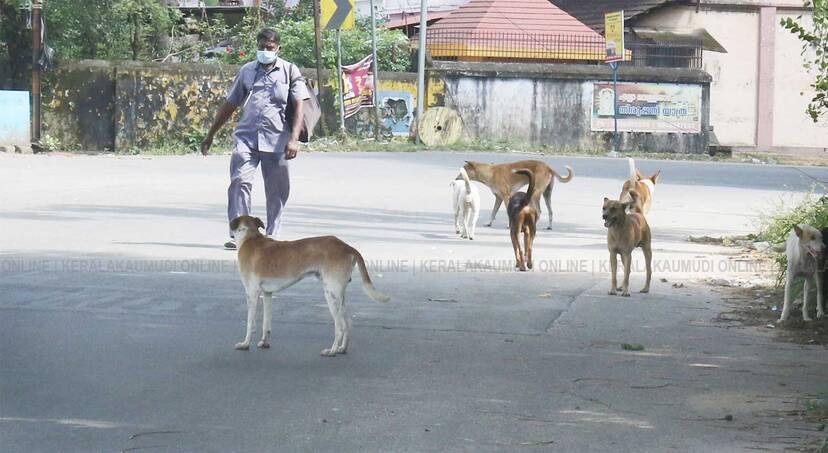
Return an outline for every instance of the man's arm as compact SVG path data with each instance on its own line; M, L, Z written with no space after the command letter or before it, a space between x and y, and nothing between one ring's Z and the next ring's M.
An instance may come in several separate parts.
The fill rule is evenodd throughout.
M219 109L216 115L216 117L205 138L201 145L201 153L206 156L208 153L215 135L230 118L237 108L237 106L229 102L225 101Z

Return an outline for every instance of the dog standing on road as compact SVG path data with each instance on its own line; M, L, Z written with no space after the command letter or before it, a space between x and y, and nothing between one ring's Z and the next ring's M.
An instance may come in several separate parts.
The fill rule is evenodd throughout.
M619 199L625 201L629 199L629 192L637 192L639 202L637 207L642 214L647 214L651 206L657 181L660 175L660 170L651 176L645 177L638 171L632 158L628 158L630 174L629 180L625 181Z
M533 172L529 169L521 168L512 170L516 174L525 175L529 182L527 192L517 192L510 197L507 209L512 243L516 259L516 267L522 272L533 268L532 252L539 214L537 207L540 201L535 198L535 180ZM524 250L521 249L520 240L521 233L523 234Z
M330 236L309 238L295 241L277 241L269 238L259 232L259 228L264 228L264 224L258 217L242 216L231 221L230 227L238 244L238 265L247 300L247 327L245 339L234 347L239 350L248 350L255 329L257 308L260 295L263 295L262 340L257 344L260 349L270 348L272 295L297 283L308 276L315 276L322 281L327 304L334 321L334 340L331 348L322 350L322 356L333 356L346 353L350 338L351 320L345 305L345 291L356 263L361 274L363 290L375 302L386 303L391 298L378 292L373 286L363 258L359 252L336 237Z
M622 296L629 297L629 282L632 260L632 251L636 248L641 247L644 254L646 266L646 284L640 293L649 293L652 271L651 231L643 214L634 210L640 201L636 192L629 192L630 201L611 200L604 197L603 208L603 214L604 226L608 229L607 238L608 249L610 254L611 276L611 284L610 295L616 295L618 290L617 279L617 257L620 253L624 269L624 277L622 289Z
M779 322L787 320L792 309L791 302L794 282L797 277L804 277L802 316L804 321L811 321L808 305L810 284L816 283L817 293L817 318L823 318L825 310L822 291L823 281L822 268L825 250L822 233L809 225L802 224L794 226L786 241L787 275L785 287L783 308Z
M566 184L573 178L573 170L567 165L568 176L562 177L544 162L536 160L526 160L504 164L490 164L467 161L464 167L470 179L481 183L489 187L495 197L495 202L490 221L486 226L491 226L502 203L509 200L515 192L526 184L525 176L514 172L515 169L527 169L534 174L536 187L542 190L548 212L549 224L548 229L552 229L553 213L551 206L551 195L555 179Z
M472 185L464 168L460 167L460 179L455 179L451 184L453 191L453 204L455 220L455 232L463 237L474 241L475 228L479 217L480 203L480 197L478 189Z

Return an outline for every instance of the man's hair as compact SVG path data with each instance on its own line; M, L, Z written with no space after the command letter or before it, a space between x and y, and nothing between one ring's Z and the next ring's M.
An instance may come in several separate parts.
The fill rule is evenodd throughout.
M279 33L275 30L270 28L264 28L257 34L257 42L266 41L272 41L276 43L276 44L280 44L280 37Z

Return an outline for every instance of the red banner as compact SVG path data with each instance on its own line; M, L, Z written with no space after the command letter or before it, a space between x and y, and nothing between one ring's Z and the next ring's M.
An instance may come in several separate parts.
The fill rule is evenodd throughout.
M374 107L374 101L373 72L372 70L373 62L372 57L370 55L354 65L342 67L343 94L345 115L346 118L356 114L363 106L368 107Z

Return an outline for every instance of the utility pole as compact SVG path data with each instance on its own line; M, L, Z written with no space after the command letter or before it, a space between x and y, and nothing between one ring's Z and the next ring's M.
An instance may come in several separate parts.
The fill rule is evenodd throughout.
M39 62L42 52L42 18L43 0L33 0L32 5L32 106L32 124L31 137L32 143L39 143L41 138L41 79L42 69Z
M373 85L374 87L373 91L374 113L374 123L375 140L379 141L380 137L380 122L379 85L377 52L376 25L376 12L374 8L374 0L370 0L371 22L372 44Z
M320 99L323 95L324 82L322 72L323 63L322 62L322 42L320 9L320 0L313 0L315 36L315 53L316 61L317 83L317 88ZM325 121L325 115L320 116L320 126L324 135L327 135L327 129Z
M337 77L339 98L340 124L340 134L344 137L346 133L345 120L344 95L343 88L341 50L341 30L337 27L336 32Z
M418 67L417 113L416 120L417 129L416 143L420 145L420 132L419 128L421 119L423 116L425 108L425 62L427 26L427 16L428 0L421 0L420 29L419 44Z

